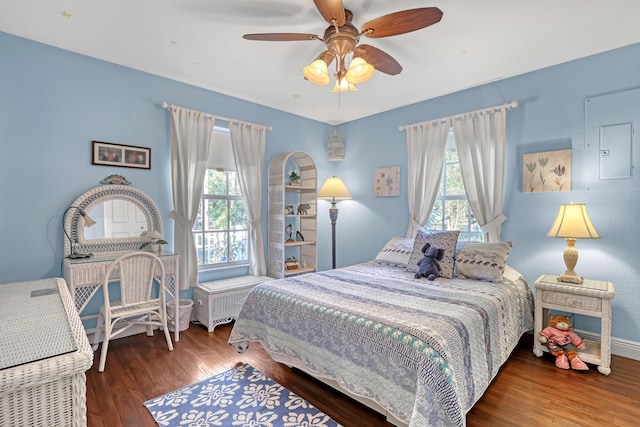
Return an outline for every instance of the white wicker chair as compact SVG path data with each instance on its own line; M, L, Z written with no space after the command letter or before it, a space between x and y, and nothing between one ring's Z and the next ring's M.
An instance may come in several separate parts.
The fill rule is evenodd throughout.
M98 371L103 373L110 339L114 338L133 326L142 324L146 326L147 336L153 336L153 326L159 326L164 332L169 351L174 350L167 325L167 319L165 301L164 267L160 259L153 253L138 251L121 256L115 260L108 268L105 274L103 289L104 293L104 303L100 309L94 340L94 344L99 344L103 329L104 337ZM109 281L119 278L120 286L120 301L109 301ZM152 285L154 280L159 283L159 293L157 298L151 298Z

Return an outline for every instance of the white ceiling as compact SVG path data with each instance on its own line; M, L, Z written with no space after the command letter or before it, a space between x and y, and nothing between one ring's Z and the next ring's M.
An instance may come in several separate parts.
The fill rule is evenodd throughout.
M444 13L441 23L404 35L377 39L362 37L360 42L380 48L395 58L403 67L402 74L391 76L378 72L355 92L339 94L330 92L334 81L328 86L317 86L303 79L301 70L326 48L321 41L265 42L242 39L244 33L292 32L316 34L321 38L327 25L311 0L1 0L0 31L172 79L331 124L338 124L475 86L639 42L640 0L413 0L343 0L344 5L354 13L353 23L358 28L367 21L392 12L419 7L438 6Z

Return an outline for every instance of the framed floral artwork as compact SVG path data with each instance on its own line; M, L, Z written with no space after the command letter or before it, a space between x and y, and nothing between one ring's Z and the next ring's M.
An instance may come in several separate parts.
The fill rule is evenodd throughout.
M544 192L571 192L572 152L571 148L560 150L523 154L523 193Z
M375 170L374 177L374 192L376 197L382 197L399 196L399 183L400 167L390 167L386 168L379 168Z

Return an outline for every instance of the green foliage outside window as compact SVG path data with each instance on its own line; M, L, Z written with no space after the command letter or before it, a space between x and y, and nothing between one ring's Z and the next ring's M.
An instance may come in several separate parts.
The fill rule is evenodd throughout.
M235 171L221 171L209 168L206 175L202 197L197 219L194 224L193 231L198 257L198 265L227 265L246 264L248 260L249 231L247 217L236 173Z
M438 194L432 210L431 215L425 226L425 231L460 230L459 241L484 241L484 236L472 212L468 203L460 169L459 161L452 133L450 135L451 142L448 142L445 157L445 161Z

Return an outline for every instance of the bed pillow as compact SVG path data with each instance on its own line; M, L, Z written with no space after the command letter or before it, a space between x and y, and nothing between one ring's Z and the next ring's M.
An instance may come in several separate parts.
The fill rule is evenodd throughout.
M468 278L497 282L501 281L503 276L510 251L512 246L512 242L496 242L492 243L484 242L469 242L458 246L455 263L456 275L461 275Z
M421 250L427 242L440 249L444 249L444 255L442 260L438 261L441 268L439 277L452 278L454 274L454 258L457 240L460 232L456 230L428 233L420 230L416 236L412 251L407 264L407 270L411 272L418 272L418 264L424 256Z
M377 263L401 267L406 267L414 245L414 239L398 237L392 237L378 253L374 261Z

